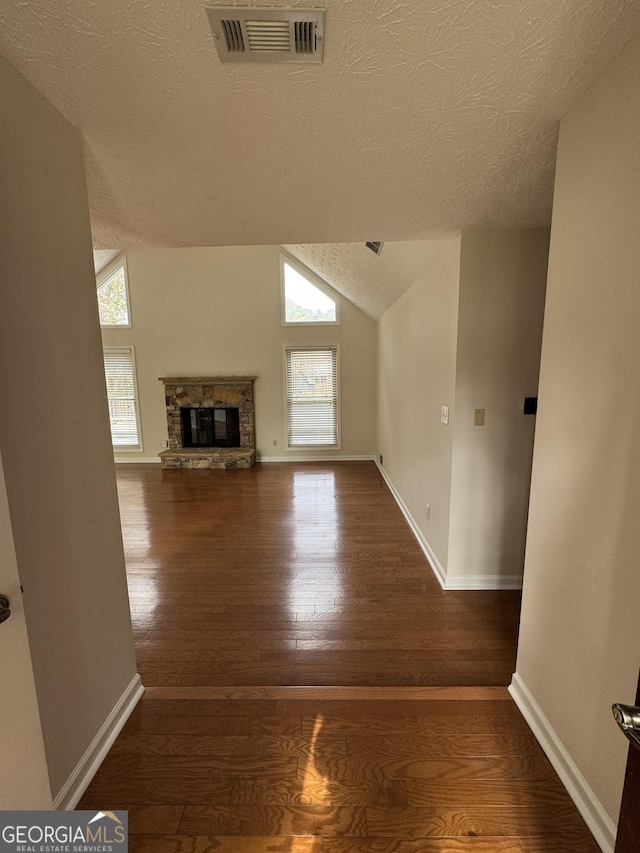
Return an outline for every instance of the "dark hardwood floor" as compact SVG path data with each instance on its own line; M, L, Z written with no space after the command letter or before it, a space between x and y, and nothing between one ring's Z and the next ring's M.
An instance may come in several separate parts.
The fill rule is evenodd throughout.
M129 810L131 853L593 853L599 849L506 689L514 668L519 604L517 592L443 593L373 463L344 463L335 465L261 465L250 471L161 471L154 466L119 466L118 476L139 670L147 690L81 801L78 808Z
M147 686L308 685L471 685L507 685L514 670L520 599L518 592L443 592L373 462L332 464L263 464L246 471L162 471L154 466L118 466L118 480L139 670Z
M433 853L590 853L598 850L577 811L505 688L340 688L238 688L228 691L220 688L149 689L81 801L81 809L129 809L131 853L416 853Z

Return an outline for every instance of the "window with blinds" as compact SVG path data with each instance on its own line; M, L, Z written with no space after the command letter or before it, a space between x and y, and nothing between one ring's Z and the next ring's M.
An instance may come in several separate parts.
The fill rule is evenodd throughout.
M317 447L339 448L339 399L338 376L338 345L309 347L285 346L285 368L287 423L287 448Z
M141 450L141 444L134 357L132 347L121 348L105 348L103 352L112 439L113 447L119 450Z

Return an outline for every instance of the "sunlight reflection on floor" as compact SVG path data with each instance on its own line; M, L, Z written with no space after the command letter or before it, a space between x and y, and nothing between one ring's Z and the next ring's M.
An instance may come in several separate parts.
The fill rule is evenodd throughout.
M295 570L291 577L288 593L290 612L295 614L301 605L309 605L309 588L318 582L318 554L332 548L335 554L327 553L327 566L333 565L338 555L340 530L334 471L314 471L310 472L295 472L293 480L293 515L292 544L297 556ZM343 594L342 576L338 573L326 573L321 580L322 601L326 602L328 598L335 599ZM313 569L305 569L305 558L313 562Z

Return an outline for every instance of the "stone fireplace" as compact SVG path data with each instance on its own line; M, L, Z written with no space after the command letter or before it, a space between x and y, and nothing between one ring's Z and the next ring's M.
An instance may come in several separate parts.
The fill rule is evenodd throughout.
M165 387L169 448L159 454L163 469L191 468L251 468L255 463L254 377L227 377L178 377L160 378Z

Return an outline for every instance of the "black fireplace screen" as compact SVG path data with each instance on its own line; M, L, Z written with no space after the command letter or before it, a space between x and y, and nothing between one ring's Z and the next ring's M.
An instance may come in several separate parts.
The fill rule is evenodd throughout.
M236 408L181 408L182 421L183 447L240 447L239 410Z

